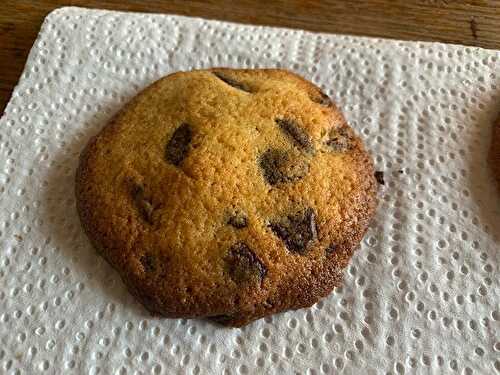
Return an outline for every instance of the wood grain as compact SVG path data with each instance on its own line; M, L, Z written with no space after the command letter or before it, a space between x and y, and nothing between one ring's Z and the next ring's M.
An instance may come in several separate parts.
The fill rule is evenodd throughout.
M27 56L45 16L55 8L66 5L131 11L171 13L237 22L298 28L316 31L414 40L437 41L500 49L500 0L491 1L421 0L368 0L364 1L332 0L315 1L309 0L206 0L202 1L178 0L169 1L163 0L109 0L105 1L85 0L62 1L52 0L4 0L0 9L0 110L4 108L23 68Z

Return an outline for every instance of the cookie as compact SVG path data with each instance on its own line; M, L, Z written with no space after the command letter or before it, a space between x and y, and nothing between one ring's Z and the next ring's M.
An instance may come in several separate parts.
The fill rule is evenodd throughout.
M376 206L376 184L371 158L334 104L313 84L290 72L272 69L254 70L214 69L175 73L162 78L135 97L90 141L81 155L76 177L77 206L83 227L94 246L119 273L131 292L152 312L171 318L208 318L228 326L241 326L264 316L286 310L311 306L341 283L342 273L367 228Z
M500 192L500 116L496 121L494 125L493 124L492 138L489 155L489 163L492 170L497 183L497 187Z

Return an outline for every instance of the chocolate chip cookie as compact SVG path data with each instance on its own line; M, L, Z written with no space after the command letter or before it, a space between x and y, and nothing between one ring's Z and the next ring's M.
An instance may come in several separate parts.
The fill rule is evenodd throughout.
M264 316L286 310L311 306L341 283L342 272L365 232L376 206L376 183L371 159L332 101L313 84L290 72L272 69L252 70L213 69L171 74L152 84L126 105L100 133L91 139L81 156L76 178L77 208L85 231L93 244L118 272L131 291L150 311L172 318L209 318L226 325L241 326Z

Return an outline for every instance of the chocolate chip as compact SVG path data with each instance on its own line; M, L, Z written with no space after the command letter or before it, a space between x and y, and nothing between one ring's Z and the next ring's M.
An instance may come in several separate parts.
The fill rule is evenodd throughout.
M321 105L326 106L333 106L333 102L331 100L328 95L321 91L319 91L317 95L311 96L311 100Z
M307 208L306 210L297 212L275 221L270 222L269 226L274 233L282 240L289 251L301 254L305 254L310 244L316 240L317 236L317 230L314 210L311 208Z
M298 180L304 177L309 171L309 165L306 159L302 158L295 154L293 158L290 157L291 154L281 150L273 149L267 149L259 158L258 163L260 168L267 183L274 185Z
M226 75L223 74L219 72L213 72L214 75L221 80L227 84L237 89L247 92L251 92L249 88L246 85L226 76Z
M230 215L228 220L227 223L237 229L241 229L247 227L248 223L248 220L245 214L241 212L237 211Z
M352 147L353 139L352 135L346 127L342 127L338 129L334 128L330 131L326 144L332 151L339 152L344 152L350 150Z
M154 208L152 201L146 195L144 187L142 184L134 184L132 194L134 201L140 213L144 220L150 224L153 223L152 219Z
M382 171L375 171L374 176L377 181L380 185L385 185L384 176L384 172Z
M338 245L335 243L331 243L325 250L327 254L331 254L335 252L338 248Z
M294 120L283 118L276 118L275 121L283 132L299 147L307 151L312 151L312 143L308 135Z
M243 242L238 242L231 246L225 259L228 269L229 275L237 284L244 283L251 281L256 281L261 282L264 278L266 276L267 270L265 266L248 246L248 245Z
M167 161L175 166L179 166L184 159L187 155L188 151L192 138L192 130L190 125L186 123L182 123L174 132L166 147L166 151L165 156Z
M139 260L142 265L145 272L154 272L156 269L156 265L154 256L150 254L146 253L147 254L142 255Z

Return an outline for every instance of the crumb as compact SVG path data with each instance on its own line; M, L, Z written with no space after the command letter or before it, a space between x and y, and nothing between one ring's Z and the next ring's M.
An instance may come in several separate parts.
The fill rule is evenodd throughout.
M384 172L382 171L375 171L374 175L377 181L380 185L385 185L384 176Z

